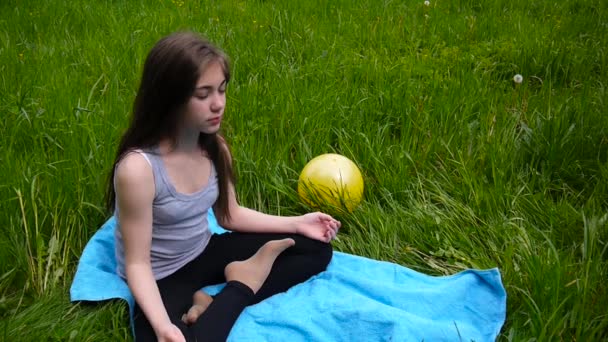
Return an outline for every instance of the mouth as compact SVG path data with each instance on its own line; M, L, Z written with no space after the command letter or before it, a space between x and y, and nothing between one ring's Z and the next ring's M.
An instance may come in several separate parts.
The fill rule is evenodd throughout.
M217 124L221 121L222 117L220 116L213 118L206 120L211 124Z

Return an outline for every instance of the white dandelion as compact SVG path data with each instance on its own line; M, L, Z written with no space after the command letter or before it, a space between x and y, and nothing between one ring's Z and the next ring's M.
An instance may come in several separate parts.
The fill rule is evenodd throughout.
M523 76L519 74L517 74L513 77L513 81L518 84L522 83L523 79Z
M430 1L426 0L425 2L424 0L424 5L426 6L430 6Z

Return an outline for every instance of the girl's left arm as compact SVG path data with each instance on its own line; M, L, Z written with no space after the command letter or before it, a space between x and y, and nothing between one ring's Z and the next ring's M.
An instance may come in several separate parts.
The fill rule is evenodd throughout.
M234 185L230 183L229 190L229 202L230 218L219 223L223 227L229 230L241 232L274 233L285 233L300 234L310 238L325 242L329 242L334 239L341 225L339 221L327 214L319 212L310 213L299 216L279 216L262 213L239 205L236 199Z
M225 219L218 222L221 226L229 230L241 232L274 233L285 233L300 234L318 240L325 242L329 242L334 239L341 225L339 221L327 214L319 212L310 213L299 216L279 216L267 214L241 206L237 200L234 184L230 183L228 189L228 199L230 218ZM230 151L226 145L222 143L220 146L230 155Z

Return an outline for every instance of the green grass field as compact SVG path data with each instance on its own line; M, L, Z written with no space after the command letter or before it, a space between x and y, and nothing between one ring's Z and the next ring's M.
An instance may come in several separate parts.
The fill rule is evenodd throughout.
M372 0L304 1L192 1L182 0L44 1L4 0L0 2L0 304L0 341L113 341L130 339L126 306L118 301L96 306L70 304L68 291L81 250L98 227L109 217L103 206L103 190L119 138L126 126L145 54L162 35L187 28L208 36L231 56L234 76L229 87L225 131L232 146L239 180L237 188L242 203L268 213L300 214L310 210L299 201L296 190L298 174L307 161L321 153L338 152L358 163L366 181L365 200L357 211L339 217L345 227L334 247L341 251L394 262L431 275L449 275L467 268L500 268L508 295L508 313L500 340L527 341L595 341L608 339L608 118L606 108L608 72L608 3L601 0L528 1L520 0L432 0L429 7L421 1ZM524 83L514 84L513 75L522 74Z

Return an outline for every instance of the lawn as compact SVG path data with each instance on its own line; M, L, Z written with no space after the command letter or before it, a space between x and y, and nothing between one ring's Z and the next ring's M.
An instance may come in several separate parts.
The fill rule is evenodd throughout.
M72 305L67 294L82 248L99 226L111 215L103 208L105 186L120 136L127 125L145 54L161 36L179 30L196 30L224 49L231 58L233 77L229 86L224 131L233 149L241 203L264 212L283 215L300 214L312 210L299 200L296 189L300 169L316 155L332 152L347 156L359 166L365 179L365 200L353 213L338 215L343 225L335 250L397 263L430 275L449 275L468 268L500 268L508 296L507 318L499 340L528 341L592 341L608 339L608 121L606 106L608 73L608 2L600 0L528 1L521 0L399 1L392 0L228 1L160 0L66 1L1 0L0 5L0 261L0 339L26 341L60 340L91 341L130 340L126 304ZM513 82L516 74L522 75L522 83Z

